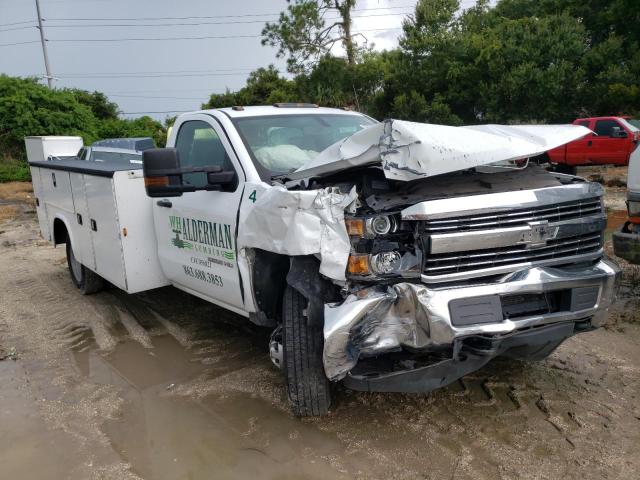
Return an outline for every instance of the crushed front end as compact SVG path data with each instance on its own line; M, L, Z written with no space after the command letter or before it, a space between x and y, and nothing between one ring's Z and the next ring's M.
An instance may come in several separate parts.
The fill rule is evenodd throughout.
M487 173L460 173L447 178L435 177L415 185L407 184L397 191L382 179L366 179L359 190L364 201L357 213L345 219L352 246L342 301L324 305L324 363L327 376L357 390L420 392L442 387L479 368L497 356L537 360L546 357L569 336L601 326L615 294L620 269L603 255L605 218L601 185L553 175L530 166L527 172Z

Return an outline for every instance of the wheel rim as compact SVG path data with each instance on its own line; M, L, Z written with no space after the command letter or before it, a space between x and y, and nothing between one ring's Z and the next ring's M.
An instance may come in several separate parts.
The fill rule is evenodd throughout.
M72 248L69 249L70 253L70 264L72 273L74 277L78 282L81 280L82 276L82 265L76 259Z

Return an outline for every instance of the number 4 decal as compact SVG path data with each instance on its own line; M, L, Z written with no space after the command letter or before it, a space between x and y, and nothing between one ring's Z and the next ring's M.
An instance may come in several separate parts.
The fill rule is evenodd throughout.
M248 198L254 203L256 202L256 190L253 190L249 196Z

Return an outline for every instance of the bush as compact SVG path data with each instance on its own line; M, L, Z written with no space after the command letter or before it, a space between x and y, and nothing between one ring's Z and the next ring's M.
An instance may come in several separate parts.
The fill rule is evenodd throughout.
M23 161L19 161L11 159L0 160L0 183L14 181L31 181L30 169L27 163Z

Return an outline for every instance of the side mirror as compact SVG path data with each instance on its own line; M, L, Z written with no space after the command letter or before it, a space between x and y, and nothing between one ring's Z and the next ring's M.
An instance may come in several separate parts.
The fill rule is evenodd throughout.
M179 154L176 148L155 148L143 151L142 158L144 179L146 191L149 197L174 197L182 195L183 189L180 169Z
M613 127L611 131L610 136L612 138L627 138L627 132L620 127Z
M149 197L174 197L181 196L183 192L192 192L201 190L212 191L234 191L238 184L238 178L235 171L226 171L218 165L199 167L180 167L179 152L174 148L156 148L143 151L142 156L143 170L146 192ZM206 174L207 184L199 187L183 182L183 174L201 173Z
M235 171L225 171L219 166L211 167L211 170L207 174L207 180L208 184L206 189L209 190L232 191L236 189L238 182L237 176Z

